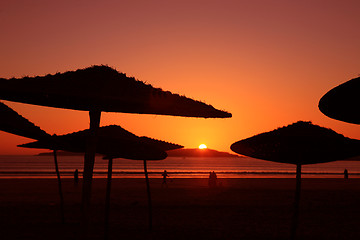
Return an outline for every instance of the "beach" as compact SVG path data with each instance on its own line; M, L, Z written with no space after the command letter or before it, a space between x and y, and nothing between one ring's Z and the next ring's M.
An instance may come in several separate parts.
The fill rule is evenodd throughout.
M119 178L112 181L110 216L110 239L289 239L293 211L295 178L264 178L218 179L217 188L209 189L207 178L170 178L166 186L162 184L162 179L150 179L153 207L153 231L148 231L148 212L145 179ZM76 186L72 179L63 179L66 223L62 224L60 218L58 189L56 179L28 179L0 179L1 239L80 239L80 224L81 180ZM297 233L298 239L360 239L360 179L305 178L302 182L299 228ZM98 178L93 180L91 220L89 231L89 239L103 239L104 227L104 208L106 185L106 179Z

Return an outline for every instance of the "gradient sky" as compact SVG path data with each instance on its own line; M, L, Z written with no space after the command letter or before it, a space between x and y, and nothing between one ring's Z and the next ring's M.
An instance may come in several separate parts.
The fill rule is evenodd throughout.
M232 113L233 117L229 119L206 119L115 113L102 113L101 125L117 124L134 133L177 143L192 148L204 143L210 148L225 151L231 151L229 147L233 142L301 120L310 121L321 126L328 127L349 137L360 139L360 126L331 119L322 114L317 107L319 99L328 91L339 84L359 76L360 72L360 13L360 1L316 0L294 1L283 0L215 1L208 0L154 1L94 1L4 0L0 5L0 77L7 78L52 74L86 67L96 64L106 64L118 70L154 86L200 100ZM8 105L49 133L63 134L88 128L89 120L87 112L57 109L3 101ZM21 149L15 146L32 140L0 132L0 154L32 154L40 151Z

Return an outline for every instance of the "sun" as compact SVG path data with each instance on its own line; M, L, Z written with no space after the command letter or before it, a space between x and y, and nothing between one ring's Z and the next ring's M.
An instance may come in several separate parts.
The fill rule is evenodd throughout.
M207 149L207 146L204 144L200 144L198 148L201 149Z

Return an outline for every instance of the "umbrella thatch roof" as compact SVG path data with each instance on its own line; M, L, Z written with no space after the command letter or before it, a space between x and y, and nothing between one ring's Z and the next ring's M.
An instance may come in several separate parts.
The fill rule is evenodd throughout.
M109 112L140 113L150 114L169 115L190 117L223 118L231 117L230 113L218 110L211 106L204 103L157 88L131 77L127 77L126 74L118 72L114 69L104 65L100 65L74 71L43 76L6 79L0 78L0 99L44 106L87 111L94 110Z
M331 118L342 121L351 123L360 124L360 113L359 109L360 105L360 99L359 95L360 91L360 77L358 77L342 84L332 89L328 92L320 99L319 104L319 108L322 113Z
M40 139L51 136L28 120L6 105L4 103L0 102L0 130L3 131L17 135L33 139Z
M136 160L158 160L165 159L168 155L163 151L173 149L182 148L182 146L166 142L145 137L139 137L127 131L119 126L113 125L99 128L97 139L97 145L96 152L104 155L108 158L124 158ZM64 150L74 152L85 152L86 146L86 141L89 135L89 129L69 134L57 136L53 136L50 140L41 140L34 142L21 145L19 146L21 147Z
M330 129L315 125L310 122L299 121L293 124L268 132L262 133L246 139L237 142L231 145L231 148L234 152L251 157L266 160L284 163L299 164L308 164L328 162L337 160L341 160L355 156L360 155L360 141L348 138Z

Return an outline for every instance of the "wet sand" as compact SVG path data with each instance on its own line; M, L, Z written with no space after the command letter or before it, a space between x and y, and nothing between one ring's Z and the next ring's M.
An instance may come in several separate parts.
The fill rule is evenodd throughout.
M219 179L220 186L215 189L209 189L207 179L170 179L167 187L161 184L162 179L151 179L153 206L153 232L148 232L148 212L145 179L114 179L112 186L110 224L110 239L225 239L289 239L294 197L295 179L255 179ZM0 179L0 235L1 239L79 239L79 228L81 193L81 180L76 187L71 179L63 179L66 224L61 224L59 210L59 199L56 179ZM298 235L298 239L360 239L360 179L303 179ZM94 179L91 220L89 239L103 239L104 221L104 204L106 185L106 179Z

